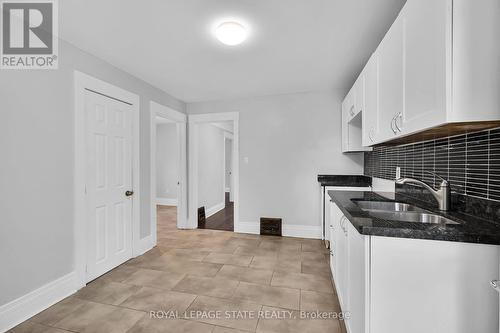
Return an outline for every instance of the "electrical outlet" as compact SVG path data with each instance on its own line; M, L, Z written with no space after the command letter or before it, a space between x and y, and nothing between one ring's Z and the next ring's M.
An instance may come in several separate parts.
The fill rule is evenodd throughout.
M400 167L396 167L396 179L400 179L401 177L401 169Z

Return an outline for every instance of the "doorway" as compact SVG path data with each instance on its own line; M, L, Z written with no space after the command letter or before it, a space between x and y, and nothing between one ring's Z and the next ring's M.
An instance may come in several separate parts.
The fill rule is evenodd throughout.
M82 73L75 71L75 218L75 251L76 271L81 286L111 270L134 256L140 247L139 234L139 163L139 97L120 88Z
M157 240L163 232L185 227L187 216L187 201L186 180L187 176L186 167L186 125L187 120L186 115L155 102L151 102L151 217L151 229L155 239L153 244L157 244Z
M238 227L238 187L239 183L238 174L238 113L223 113L215 114L189 115L189 177L190 181L189 188L189 228L200 228L233 231Z

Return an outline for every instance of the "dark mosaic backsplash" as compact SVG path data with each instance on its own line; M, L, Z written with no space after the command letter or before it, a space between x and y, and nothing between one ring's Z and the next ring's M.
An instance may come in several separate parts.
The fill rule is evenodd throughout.
M396 146L387 146L375 147L373 151L365 153L365 175L387 179L395 179L397 166L401 167L401 176L415 178L425 181L435 186L439 186L440 180L425 171L432 171L449 180L454 193L464 197L477 198L500 201L500 128L411 144Z

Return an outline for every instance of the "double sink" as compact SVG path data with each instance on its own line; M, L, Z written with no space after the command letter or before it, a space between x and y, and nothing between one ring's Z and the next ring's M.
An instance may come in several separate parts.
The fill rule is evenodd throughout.
M440 224L459 224L459 223L442 216L434 214L426 210L409 204L397 202L373 201L356 201L356 204L363 210L368 212L373 217L385 220L394 221Z

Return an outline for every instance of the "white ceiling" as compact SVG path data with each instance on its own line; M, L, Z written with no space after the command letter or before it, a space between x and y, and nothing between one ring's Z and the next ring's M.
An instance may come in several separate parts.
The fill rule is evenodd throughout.
M62 38L186 102L229 99L255 96L329 89L347 89L353 82L365 62L378 44L406 0L142 0L60 0L60 33ZM251 36L244 44L234 47L224 46L212 36L213 24L227 18L240 19L251 27Z

